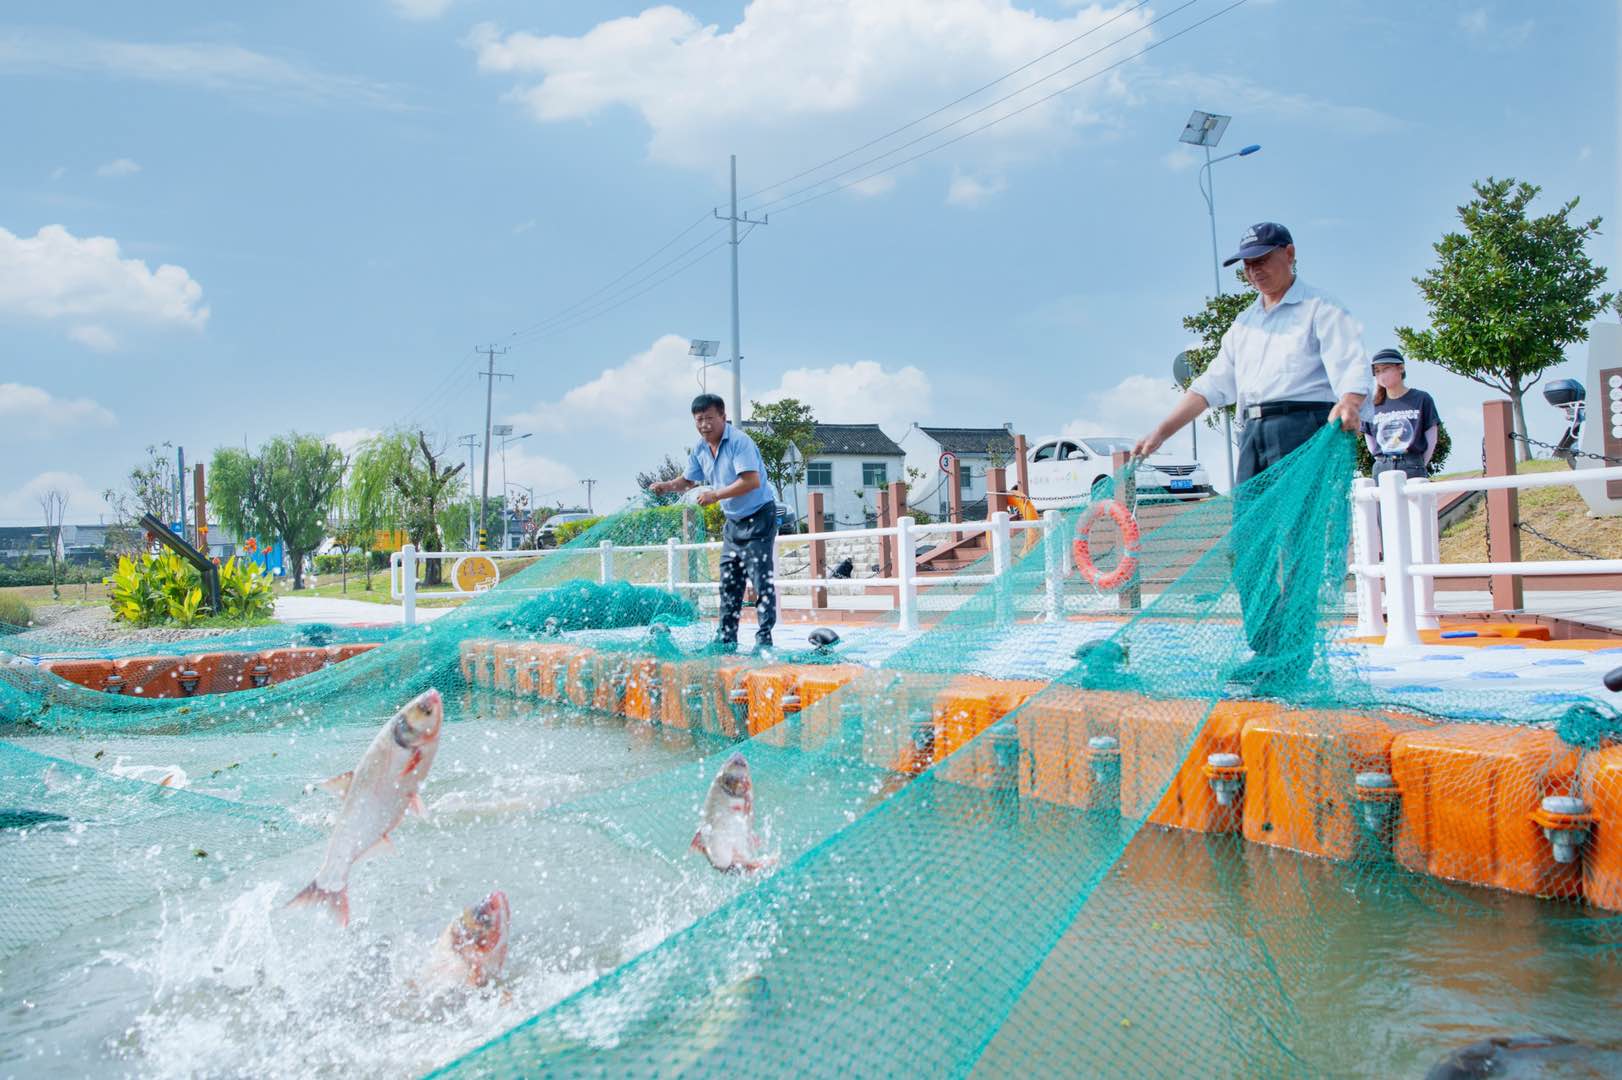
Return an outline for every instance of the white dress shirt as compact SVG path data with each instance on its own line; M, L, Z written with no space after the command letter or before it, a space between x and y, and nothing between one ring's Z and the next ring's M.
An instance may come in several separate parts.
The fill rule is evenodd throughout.
M1242 418L1245 406L1278 401L1334 402L1346 393L1369 394L1371 387L1370 361L1363 344L1363 326L1329 295L1297 279L1277 304L1267 311L1260 296L1238 315L1222 339L1218 355L1206 371L1192 381L1190 389L1204 397L1212 408L1238 403Z

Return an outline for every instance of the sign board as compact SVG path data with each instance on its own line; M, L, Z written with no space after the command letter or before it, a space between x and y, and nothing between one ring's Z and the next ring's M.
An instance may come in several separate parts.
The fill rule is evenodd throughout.
M488 556L476 555L467 555L457 560L453 565L451 573L452 584L457 591L465 593L481 592L492 588L499 582L500 576L496 561Z
M957 462L955 455L948 451L941 454L939 460L939 466L942 473L950 474Z

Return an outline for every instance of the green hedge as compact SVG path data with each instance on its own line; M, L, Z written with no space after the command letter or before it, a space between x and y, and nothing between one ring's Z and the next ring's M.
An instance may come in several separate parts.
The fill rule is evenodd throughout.
M314 573L318 575L338 575L342 573L345 561L351 574L364 573L365 565L363 553L359 551L353 551L346 554L338 553L316 555L313 560ZM387 569L390 553L378 551L370 552L372 559L372 568L376 570Z

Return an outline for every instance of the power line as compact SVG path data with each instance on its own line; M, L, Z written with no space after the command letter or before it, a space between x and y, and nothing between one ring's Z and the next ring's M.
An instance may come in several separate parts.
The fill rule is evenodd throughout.
M775 210L781 214L822 198L865 182L943 149L1031 109L1097 78L1170 42L1207 24L1245 4L1248 0L1236 0L1226 7L1130 54L1080 79L1061 87L1010 112L868 174L816 193ZM961 121L955 121L929 134L937 134ZM825 180L801 190L810 191L829 181ZM1180 11L1199 0L1190 0L1176 10ZM867 164L889 157L888 153L870 160ZM911 141L910 145L922 140L927 135ZM854 171L854 168L838 175ZM1121 40L1133 35L1127 34Z
M769 191L804 177L883 142L972 98L1068 48L1122 18L1148 5L1151 0L1142 0L1138 4L1120 11L1113 16L1010 71L921 116L823 162L794 174L742 197L743 202L752 200Z
M1017 97L1062 73L1086 62L1196 4L1201 0L1186 0L1182 4L1094 50L1024 86L909 140L813 183L789 192L759 205L755 209L765 209L796 198L840 178L861 170L942 133ZM992 121L916 155L906 158L871 175L876 176L959 141L963 138L1008 119L1074 88L1181 35L1191 26L1078 81L1069 84ZM844 189L871 177L862 178L833 188L827 193Z
M566 316L615 286L672 246L693 230L710 219L710 213L704 213L648 255L611 280L564 308L543 319L538 323L528 328L513 331L510 336L514 338L528 334L548 323Z

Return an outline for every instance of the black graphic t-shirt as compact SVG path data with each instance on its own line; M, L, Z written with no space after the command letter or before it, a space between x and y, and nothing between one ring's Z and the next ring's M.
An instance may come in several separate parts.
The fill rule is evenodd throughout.
M1376 454L1423 454L1427 447L1426 431L1438 424L1438 413L1432 397L1424 391L1410 388L1400 398L1387 398L1379 405L1367 404L1363 410L1362 431L1373 437Z

